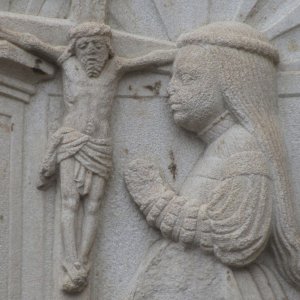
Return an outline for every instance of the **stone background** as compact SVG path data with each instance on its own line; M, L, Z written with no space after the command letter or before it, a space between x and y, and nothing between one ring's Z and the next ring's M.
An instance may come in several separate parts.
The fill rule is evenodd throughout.
M59 191L54 187L46 192L38 191L35 187L39 165L44 153L48 136L58 127L63 111L61 95L61 76L59 71L53 80L38 84L36 93L27 104L6 94L0 96L0 289L0 298L16 300L53 299L70 299L59 294L57 275L59 270L60 248L59 222L60 202ZM147 157L157 162L162 168L166 178L172 187L178 189L200 154L202 146L196 137L174 126L166 100L166 87L169 79L166 75L142 72L129 74L120 84L113 110L114 170L101 210L98 235L94 251L94 264L89 292L73 299L98 299L107 300L123 298L136 270L150 245L158 238L158 233L149 228L128 195L124 185L122 174L127 162L136 157ZM279 105L296 191L300 198L300 73L300 1L260 0L154 0L150 1L130 0L108 0L105 21L115 29L115 46L121 55L134 56L166 45L166 41L175 41L179 34L214 21L231 20L245 22L264 32L279 48L282 62L279 67ZM0 4L0 25L16 30L28 31L53 44L66 44L66 32L74 23L87 19L89 14L100 20L104 20L103 1L37 0L2 0ZM121 35L120 31L156 39L152 41L141 37L137 43L130 43L132 36ZM169 166L176 164L177 172L174 178ZM84 2L88 8L83 12L77 7ZM300 201L295 204L300 217Z

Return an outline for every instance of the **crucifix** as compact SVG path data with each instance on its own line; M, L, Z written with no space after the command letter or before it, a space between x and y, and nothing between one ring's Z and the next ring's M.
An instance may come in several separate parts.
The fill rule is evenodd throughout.
M73 12L78 21L68 32L68 46L54 46L41 40L31 33L23 33L0 27L0 37L23 49L46 59L55 64L62 70L63 90L63 98L65 110L61 126L49 139L44 159L39 174L38 188L44 190L57 178L58 173L62 200L61 223L62 242L64 251L62 262L64 277L61 287L66 293L78 293L83 291L88 283L88 275L91 265L90 253L97 234L99 205L104 194L106 185L112 170L112 149L110 121L113 102L121 77L128 72L146 69L150 67L157 67L172 63L175 56L176 49L157 50L142 56L134 58L121 57L116 54L111 42L113 34L111 28L104 24L105 1L99 2L97 7L99 15L95 19L95 8L91 1L73 1ZM80 241L76 232L76 226L79 216L79 208L82 204L83 212Z

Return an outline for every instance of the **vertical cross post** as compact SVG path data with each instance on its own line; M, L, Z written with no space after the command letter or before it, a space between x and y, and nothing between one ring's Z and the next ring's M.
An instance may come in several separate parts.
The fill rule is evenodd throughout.
M106 0L73 0L72 3L71 9L70 18L77 23L81 23L87 21L94 21L102 23L105 23L106 13Z

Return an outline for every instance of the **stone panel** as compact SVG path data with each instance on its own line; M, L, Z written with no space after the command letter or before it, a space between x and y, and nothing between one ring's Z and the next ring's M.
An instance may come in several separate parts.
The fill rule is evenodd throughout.
M0 137L1 151L1 226L1 271L1 290L8 299L16 300L20 299L21 291L21 268L22 246L22 203L23 199L22 190L22 181L23 163L22 153L23 145L23 103L1 96L0 99L1 133Z

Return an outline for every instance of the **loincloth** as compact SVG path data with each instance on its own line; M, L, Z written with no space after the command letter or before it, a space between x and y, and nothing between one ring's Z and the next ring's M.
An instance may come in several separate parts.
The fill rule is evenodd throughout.
M88 135L82 133L72 128L62 127L53 134L50 139L40 173L40 182L37 188L46 189L56 176L58 166L62 161L71 157L75 159L74 173L73 174L78 190L81 195L85 195L89 193L92 181L93 173L105 179L109 177L112 167L112 151L111 140L110 138L102 139L94 138Z

